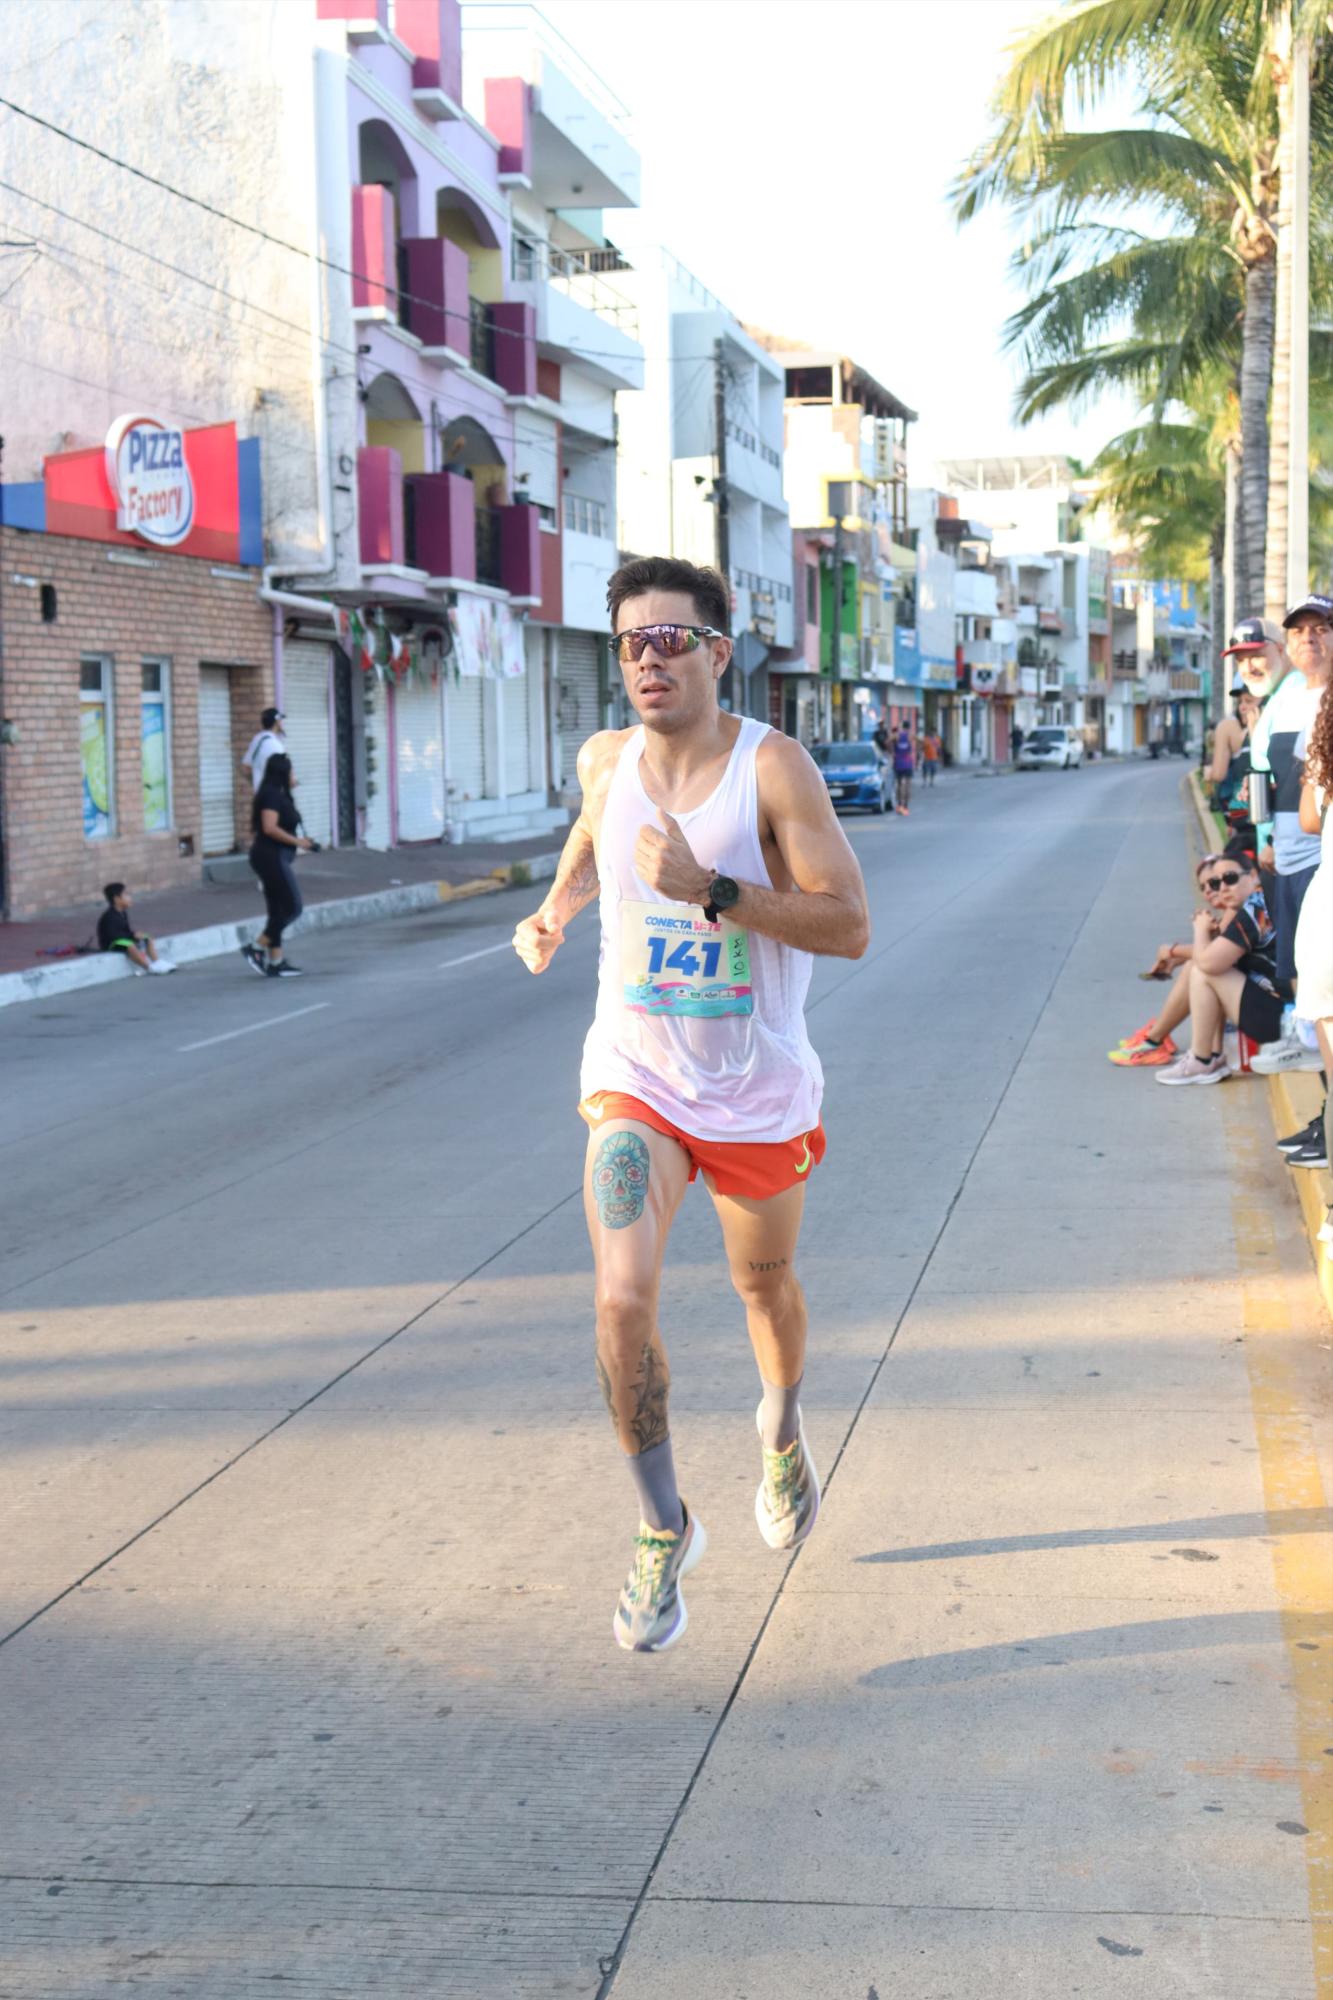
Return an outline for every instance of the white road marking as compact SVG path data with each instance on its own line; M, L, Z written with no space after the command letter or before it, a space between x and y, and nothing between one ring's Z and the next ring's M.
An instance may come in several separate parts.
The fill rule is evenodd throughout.
M450 969L493 954L500 951L512 949L512 942L508 939L500 943L441 963L437 969Z
M330 1006L330 1002L320 1002L291 1012L254 1023L238 1029L186 1045L179 1049L178 1053L188 1053L271 1027L284 1024Z

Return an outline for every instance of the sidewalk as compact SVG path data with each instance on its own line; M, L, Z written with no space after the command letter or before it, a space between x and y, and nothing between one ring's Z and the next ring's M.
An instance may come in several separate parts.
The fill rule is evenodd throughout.
M559 831L518 841L449 846L433 844L389 851L344 848L303 855L297 866L306 909L299 928L325 927L393 915L458 896L493 892L523 882L550 878L565 839ZM28 921L0 923L0 1006L130 975L127 966L110 955L52 956L93 939L101 905L85 903ZM259 931L264 905L257 881L241 873L242 856L227 857L238 879L134 896L135 925L156 938L180 962L221 954Z

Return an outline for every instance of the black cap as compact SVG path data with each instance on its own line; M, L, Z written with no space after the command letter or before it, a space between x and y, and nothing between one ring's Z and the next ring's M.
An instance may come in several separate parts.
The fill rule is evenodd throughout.
M1284 630L1290 628L1296 619L1305 613L1313 613L1329 624L1333 626L1333 597L1316 593L1312 594L1288 611L1282 622Z
M261 726L266 729L272 729L276 722L285 720L284 712L275 707L268 707L261 714Z

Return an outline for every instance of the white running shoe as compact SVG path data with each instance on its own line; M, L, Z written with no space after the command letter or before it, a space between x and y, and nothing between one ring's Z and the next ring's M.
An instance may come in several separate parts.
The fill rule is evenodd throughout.
M760 1533L770 1548L785 1551L796 1547L809 1535L817 1518L821 1499L818 1475L804 1435L803 1421L798 1410L798 1438L785 1453L762 1447L764 1474L756 1494L755 1513ZM762 1401L755 1415L762 1443Z
M1231 1073L1220 1055L1200 1059L1190 1051L1175 1064L1157 1071L1154 1081L1167 1087L1197 1084L1204 1085L1218 1083L1228 1078Z
M613 1620L613 1636L623 1650L650 1652L665 1650L681 1637L687 1626L687 1611L680 1583L706 1552L707 1539L703 1526L682 1499L684 1526L679 1534L657 1531L641 1521L636 1539L634 1561L619 1598Z
M1322 1067L1322 1059L1318 1051L1307 1048L1298 1036L1292 1035L1263 1045L1251 1056L1251 1069L1256 1073L1268 1075L1294 1071L1319 1071Z
M174 964L159 958L160 959L150 961L147 969L150 974L165 975L175 972L176 968Z

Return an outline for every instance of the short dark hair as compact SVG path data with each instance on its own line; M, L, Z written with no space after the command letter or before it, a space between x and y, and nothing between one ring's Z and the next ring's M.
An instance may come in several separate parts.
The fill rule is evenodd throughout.
M674 592L691 596L701 621L724 634L729 630L730 596L727 583L717 570L672 557L632 558L620 566L610 579L606 596L613 632L620 607L628 599L654 591Z
M124 893L126 886L124 882L114 881L104 885L103 893L108 906L113 905L117 897Z
M281 711L275 707L268 707L261 713L261 727L267 730L271 730L276 722L280 719Z

